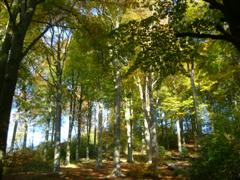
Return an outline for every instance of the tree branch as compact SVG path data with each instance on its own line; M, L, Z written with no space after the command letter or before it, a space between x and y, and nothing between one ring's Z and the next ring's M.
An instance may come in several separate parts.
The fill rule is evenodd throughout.
M13 27L16 27L16 22L13 15L11 11L11 8L7 1L8 0L5 0L3 1L6 7L8 13L11 21L13 25Z
M210 4L210 8L215 9L217 9L223 12L224 12L224 8L223 4L220 3L215 0L203 0L206 2Z
M51 26L47 26L42 33L39 34L28 46L25 50L22 55L23 57L26 56L26 55L32 48L41 38L41 37L45 36L44 35L48 30Z
M187 32L179 33L179 32L175 34L178 37L186 37L201 38L206 38L218 40L224 40L232 42L232 38L231 40L230 36L226 35L227 34L223 35L219 34L220 35L214 34L209 34L197 33Z

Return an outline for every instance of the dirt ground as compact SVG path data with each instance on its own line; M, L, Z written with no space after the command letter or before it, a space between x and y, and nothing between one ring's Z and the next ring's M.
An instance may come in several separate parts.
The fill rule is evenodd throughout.
M48 173L32 172L25 172L5 175L2 180L39 180L37 179L44 180L77 180L94 179L92 180L99 179L128 179L132 180L139 179L179 179L183 180L187 179L188 174L186 173L188 168L190 164L188 159L180 157L178 153L172 152L170 156L161 163L158 168L158 173L159 173L158 177L152 175L151 170L147 164L143 163L136 162L132 163L127 163L126 160L122 160L121 164L121 168L123 176L118 178L111 176L112 171L113 167L113 161L103 161L103 166L99 170L96 166L95 160L88 160L90 161L83 160L79 163L75 164L71 164L68 166L61 166L61 170L59 174Z

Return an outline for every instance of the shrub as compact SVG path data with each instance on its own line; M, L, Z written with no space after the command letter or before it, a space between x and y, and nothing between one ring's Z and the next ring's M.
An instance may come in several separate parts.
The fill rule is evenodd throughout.
M127 172L127 175L131 177L133 177L137 179L140 179L144 177L146 173L147 171L148 173L148 166L144 163L133 163L131 166L130 171Z
M52 165L51 167L52 162L48 161L48 162L43 161L43 159L40 152L29 149L23 149L7 155L4 162L5 169L5 173L20 172L36 171L39 172L48 172L52 170Z
M235 137L225 134L215 134L208 137L205 137L202 146L200 156L201 157L193 161L193 165L191 169L191 178L195 180L196 179L240 179L240 153L239 155L240 149L240 145L239 140Z
M160 157L164 158L166 154L167 151L166 151L165 147L161 146L159 146L159 153Z
M187 148L186 147L182 147L181 157L182 156L183 157L187 157L189 153Z

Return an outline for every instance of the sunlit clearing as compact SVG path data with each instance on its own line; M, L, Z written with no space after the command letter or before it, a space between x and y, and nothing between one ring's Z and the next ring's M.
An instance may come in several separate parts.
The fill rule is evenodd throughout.
M71 164L67 165L62 166L65 168L80 168L75 164Z

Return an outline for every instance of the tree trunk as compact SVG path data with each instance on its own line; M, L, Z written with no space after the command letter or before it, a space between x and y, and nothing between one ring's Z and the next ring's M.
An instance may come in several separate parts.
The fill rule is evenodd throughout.
M192 62L190 63L192 64L187 63L187 67L189 72L191 84L193 96L194 108L194 120L192 120L192 127L194 135L194 143L195 149L198 149L199 139L201 132L200 134L201 128L200 121L198 113L198 97L195 84L194 75L195 77L194 70L194 62ZM191 68L190 66L191 65Z
M149 120L149 116L147 108L147 100L146 93L147 87L146 82L144 79L144 83L143 87L142 87L140 78L139 77L135 78L136 82L135 82L139 89L140 97L140 98L142 102L142 109L144 117L143 122L144 127L144 131L146 150L148 158L148 162L151 163L152 163L152 154L150 148L150 140L149 123L148 125Z
M61 51L60 47L58 46L57 52L58 58L56 64L56 73L57 77L56 84L56 110L55 129L55 133L54 140L55 144L54 149L54 170L53 168L54 173L59 173L60 171L60 149L61 131L61 122L62 104L62 68L60 55Z
M167 150L171 149L170 148L169 135L168 124L169 124L167 119L166 121L165 119L165 135Z
M27 146L27 142L28 128L28 122L26 118L24 120L24 135L23 144L23 148L24 150Z
M180 121L178 118L176 121L177 133L178 146L178 150L181 154L182 152L182 145L181 132Z
M6 33L3 39L2 48L1 46L0 53L0 92L2 91L3 83L4 82L5 70L8 58L9 53L11 46L12 35L11 34L12 23L10 22L8 22L6 29Z
M94 118L94 147L96 153L96 145L97 131L97 120L96 115L97 117L97 112L95 108L95 112L94 115L95 113Z
M56 116L55 112L54 115L52 122L51 136L51 148L53 146L54 142L55 126Z
M62 96L60 91L61 85L58 89L57 87L56 104L56 111L55 128L55 133L54 140L55 144L54 149L54 173L59 173L60 169L60 150L61 130L61 115L62 107L61 102Z
M18 125L18 117L17 119L18 114L17 113L16 118L14 124L14 126L12 138L11 144L10 151L13 151L14 150L14 146L15 142L17 129Z
M87 122L87 139L86 154L86 160L89 160L89 149L90 141L91 127L91 123L92 109L92 104L90 101L88 104L88 109L89 107L88 111Z
M114 130L114 167L113 172L112 172L114 176L121 176L120 161L120 128L121 120L120 116L121 100L121 85L120 87L121 82L120 69L120 65L116 62L114 63L115 69L115 113ZM116 60L115 58L115 61L118 61Z
M102 113L103 109L103 105L100 101L99 105L98 118L98 129L99 127L98 141L97 162L97 168L101 168L102 166L102 136L103 128L102 124L103 118L102 114L104 113Z
M0 120L1 124L0 129L0 178L1 178L3 170L3 157L5 156L7 141L8 128L9 124L10 117L13 98L16 85L17 81L19 65L21 60L22 52L21 44L23 41L22 42L18 40L13 40L14 44L19 44L19 47L14 47L9 54L9 58L7 66L5 71L6 73L4 77L0 94Z
M106 153L109 149L109 142L110 144L109 139L109 135L110 137L109 132L109 113L108 113L106 118L106 122L105 137L105 141L106 141L105 145Z
M148 73L146 80L147 89L145 93L146 97L147 101L148 99L147 105L148 103L149 108L147 108L149 112L148 114L150 114L150 118L146 119L148 120L149 131L150 135L150 148L152 155L153 170L155 173L153 174L157 174L157 167L159 160L159 152L157 136L157 130L156 115L154 107L153 88L153 79L151 71L150 73Z
M48 118L47 121L47 125L45 131L45 140L44 155L44 161L47 161L47 156L49 144L49 136L50 122L50 118Z
M186 144L185 136L184 131L184 121L183 118L180 122L180 127L181 133L182 143L184 147Z
M69 123L68 136L67 140L66 155L65 164L68 165L70 164L71 154L71 149L70 151L71 144L72 132L74 121L75 115L76 101L76 97L74 95L75 92L73 90L74 88L73 86L72 90L73 92L72 91L70 102L70 106L69 119Z
M80 155L81 139L81 133L82 119L82 115L81 111L82 109L82 100L80 97L78 105L78 111L77 126L77 142L76 149L76 153L75 157L76 161L80 161Z
M127 131L127 143L128 157L127 161L129 162L133 162L132 145L132 128L131 124L132 126L131 117L131 110L130 103L129 99L126 98L125 103L126 104L125 111L125 116Z

